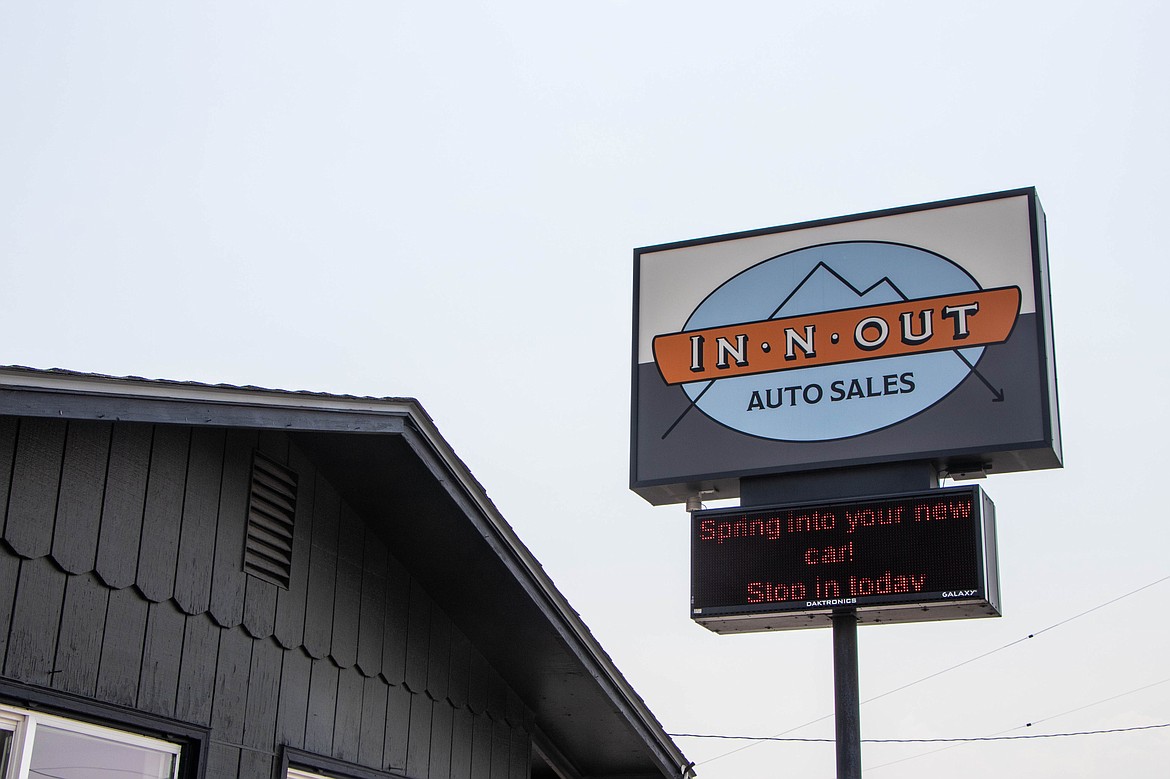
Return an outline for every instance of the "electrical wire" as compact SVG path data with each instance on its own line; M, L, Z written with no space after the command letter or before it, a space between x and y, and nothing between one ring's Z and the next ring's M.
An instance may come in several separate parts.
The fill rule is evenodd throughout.
M1074 621L1152 587L1170 580L1170 574L1159 579L1137 588L1098 605L996 648L900 686L861 701L862 705L875 701L988 657ZM783 736L836 716L830 713L778 733L770 737L761 737L749 743L701 762L699 765L704 765L742 751L770 740L780 740ZM673 736L682 737L683 734L667 734Z
M1026 723L1023 727L1031 727L1040 723L1056 719L1077 712L1139 692L1149 688L1170 682L1170 676L1158 681L1121 693L1053 715Z
M1158 724L1086 731L1044 734L1030 734L1010 736L962 737L907 739L861 739L862 743L901 744L932 743L961 743L1007 741L1017 740L1059 738L1120 733L1165 728L1170 727L1170 722ZM695 734L668 734L673 737L688 737L693 738L743 740L793 743L834 743L836 739L828 738L775 737L765 737Z
M1068 618L1003 645L999 647L956 664L860 702L863 704L872 702L939 676L995 654L1006 649L1043 634L1085 616L1170 579L1168 575Z
M871 771L919 758L940 753L968 743L1058 738L1131 732L1170 727L1170 723L1088 731L1048 734L1032 734L1008 736L1004 734L1080 711L1169 682L1170 676L1155 682L1053 715L983 737L938 738L928 739L862 739L862 743L948 743L945 747L870 766L866 766L864 770ZM763 742L812 743L833 743L835 739L801 738L735 736L696 734L668 734L674 737L685 737L715 739L744 739L752 741L747 747Z
M1048 721L1130 695L1170 681L1170 677L1121 693L1050 716L992 734L989 739L998 737L1024 727L1031 727L1042 722ZM901 758L891 761L872 766L867 766L865 770L870 771L934 754L953 748L960 744L953 744L949 746Z

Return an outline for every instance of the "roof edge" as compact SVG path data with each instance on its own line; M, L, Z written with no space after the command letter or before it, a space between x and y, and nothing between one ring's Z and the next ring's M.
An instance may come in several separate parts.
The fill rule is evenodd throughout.
M299 410L311 412L363 414L403 417L453 479L511 557L516 569L527 579L526 588L543 603L538 604L559 623L556 628L575 647L606 694L655 755L666 776L681 776L689 762L623 675L532 554L515 533L482 486L439 431L433 419L416 399L407 397L369 397L265 388L77 372L61 368L41 369L12 365L0 367L0 388L134 399L160 402L173 401Z

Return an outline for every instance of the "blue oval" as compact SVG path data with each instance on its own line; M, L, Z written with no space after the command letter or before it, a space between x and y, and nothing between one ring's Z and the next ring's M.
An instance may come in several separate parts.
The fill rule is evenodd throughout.
M746 434L781 441L808 442L848 438L888 427L923 411L945 397L963 381L983 353L983 346L960 350L892 357L683 384L686 393L701 411L716 422ZM708 295L687 319L685 331L873 305L977 290L981 287L966 271L944 257L916 247L882 242L843 242L803 248L764 261L734 276Z

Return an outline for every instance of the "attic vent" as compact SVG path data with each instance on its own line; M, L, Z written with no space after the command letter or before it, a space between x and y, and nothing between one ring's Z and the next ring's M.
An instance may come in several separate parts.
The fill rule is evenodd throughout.
M244 572L288 589L290 575L296 496L296 473L257 452L254 456L252 472L244 563Z

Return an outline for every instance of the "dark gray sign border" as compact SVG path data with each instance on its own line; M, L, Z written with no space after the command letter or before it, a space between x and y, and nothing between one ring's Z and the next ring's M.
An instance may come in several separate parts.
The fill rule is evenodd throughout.
M853 609L862 624L884 624L994 617L1001 616L997 531L994 503L977 485L958 487L773 505L703 510L691 514L690 562L691 620L716 633L752 632L830 627L832 613ZM717 518L765 512L802 511L826 506L843 507L885 501L902 501L939 498L960 495L969 496L976 515L973 525L975 564L979 581L976 590L965 596L946 598L941 591L912 594L875 595L841 599L743 604L704 608L697 613L693 604L697 550L694 535L695 523L705 518Z
M630 488L655 505L680 502L702 490L717 489L716 498L738 497L740 478L896 462L931 461L941 472L983 464L995 473L1061 467L1063 459L1060 436L1055 355L1050 298L1045 217L1034 186L939 201L643 247L633 250L633 321L631 347ZM658 252L814 228L1019 197L1027 197L1036 319L1036 353L1038 357L1042 432L1038 439L1015 440L967 449L941 448L874 456L813 461L795 465L776 466L765 463L749 469L687 473L664 478L640 479L638 473L639 370L638 359L642 255Z

